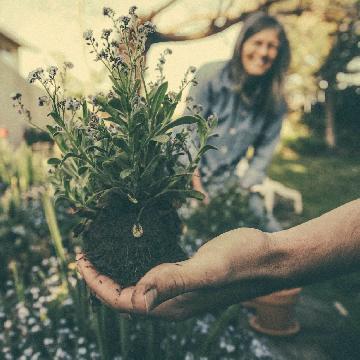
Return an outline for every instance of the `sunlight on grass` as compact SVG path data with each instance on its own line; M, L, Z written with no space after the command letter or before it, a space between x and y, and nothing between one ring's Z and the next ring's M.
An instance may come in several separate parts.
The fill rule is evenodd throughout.
M313 156L308 154L304 155L299 154L299 159L289 159L280 152L274 159L269 172L271 178L281 182L290 187L300 191L302 193L304 204L304 213L299 217L293 217L293 224L301 222L320 215L347 202L355 199L360 196L359 182L360 174L360 164L358 160L348 157L334 154L330 155Z

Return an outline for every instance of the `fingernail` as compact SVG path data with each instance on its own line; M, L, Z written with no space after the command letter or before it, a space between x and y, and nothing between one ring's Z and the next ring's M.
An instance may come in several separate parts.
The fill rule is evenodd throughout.
M156 288L155 290L154 288L149 290L145 293L144 298L146 307L146 311L148 312L152 310L154 307L155 303L155 299L156 299L158 294Z

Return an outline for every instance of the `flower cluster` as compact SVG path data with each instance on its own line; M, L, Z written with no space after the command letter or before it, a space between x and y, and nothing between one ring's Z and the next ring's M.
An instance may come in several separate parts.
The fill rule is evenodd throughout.
M29 123L32 123L32 118L31 113L25 106L22 101L22 94L18 92L16 92L10 95L11 100L13 100L13 106L17 111L20 115L22 115L26 118Z
M49 75L50 80L51 79L54 79L57 73L58 69L59 68L55 66L51 66L49 67L48 67L47 71Z
M113 23L115 31L115 38L111 38L114 29L103 29L101 36L103 42L101 47L99 43L95 38L92 30L85 31L83 35L87 45L92 47L92 53L95 53L95 61L102 61L110 71L116 70L127 73L129 70L129 65L135 58L140 64L143 60L142 59L146 46L148 35L156 31L155 25L148 21L141 23L136 13L136 5L129 8L129 16L121 16L117 18L114 10L108 7L103 7L103 15L110 18Z
M43 106L49 102L49 100L48 96L45 95L43 96L38 97L38 104L39 106Z
M30 72L27 79L29 83L33 83L37 80L41 80L43 76L44 72L44 69L40 67Z
M73 320L76 309L73 301L69 294L60 297L62 286L58 268L58 261L54 256L43 260L41 264L31 267L32 283L26 289L24 293L25 298L20 300L16 284L10 280L6 282L6 292L4 296L0 296L1 303L0 308L0 352L0 358L9 360L16 359L30 360L51 359L101 359L94 337L90 338L80 331L79 324L74 324ZM76 285L77 280L73 275L69 275L69 280ZM55 306L58 309L54 312L48 311ZM46 280L42 281L44 276Z
M67 98L65 102L65 109L73 112L77 111L80 107L81 105L80 101L75 98Z

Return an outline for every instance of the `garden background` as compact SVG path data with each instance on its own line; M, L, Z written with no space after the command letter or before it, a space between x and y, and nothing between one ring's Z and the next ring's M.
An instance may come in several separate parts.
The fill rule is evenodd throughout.
M357 273L305 288L300 310L303 329L295 339L276 341L254 334L241 319L247 318L247 311L236 305L226 311L176 324L137 319L130 320L101 307L92 308L89 304L87 291L74 270L74 248L78 245L72 235L71 229L76 220L65 206L54 207L50 192L46 191L46 158L52 150L43 143L33 144L37 135L28 130L24 141L25 123L13 110L9 94L20 89L24 96L24 102L35 102L41 91L23 80L34 67L72 61L75 66L67 83L68 90L75 95L91 94L110 87L100 65L92 61L85 48L82 34L88 27L99 33L107 25L101 14L103 6L110 6L119 14L126 14L130 5L138 5L139 15L152 20L157 26L147 57L150 81L160 52L169 47L174 51L166 63L165 74L171 88L175 90L189 65L200 66L206 62L229 58L242 21L247 14L259 9L278 16L285 26L290 40L293 56L286 86L290 110L282 133L282 140L269 171L271 178L302 193L304 211L295 216L288 201L279 198L274 211L286 227L308 220L359 196L360 156L360 44L359 1L351 0L338 1L332 0L196 1L88 1L0 0L0 282L0 359L87 359L91 358L156 359L212 358L217 359L303 359L305 349L313 352L305 358L344 359L356 359L360 350L360 277ZM46 114L33 107L34 118L40 125L47 122ZM185 235L184 241L188 247L195 247L204 240ZM229 218L237 218L237 206L228 206ZM219 221L218 228L225 226Z

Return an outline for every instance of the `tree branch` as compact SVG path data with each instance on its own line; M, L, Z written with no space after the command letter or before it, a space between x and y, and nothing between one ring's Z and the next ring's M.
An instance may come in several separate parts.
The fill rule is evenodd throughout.
M141 17L141 21L144 22L148 21L152 21L156 16L167 8L174 4L174 3L178 1L179 0L171 0L166 3L158 8L159 9L154 10L149 14Z
M149 37L150 43L149 45L162 42L177 41L194 40L204 38L216 34L225 30L233 25L243 21L251 14L257 11L261 8L263 10L265 6L269 6L276 2L282 1L280 0L268 0L257 9L241 13L239 16L232 18L226 18L225 22L220 26L216 25L217 18L208 19L210 24L205 28L197 32L189 34L183 35L177 34L174 32L156 32ZM309 9L308 7L302 7L289 10L278 11L276 15L295 15L299 16L305 11Z

